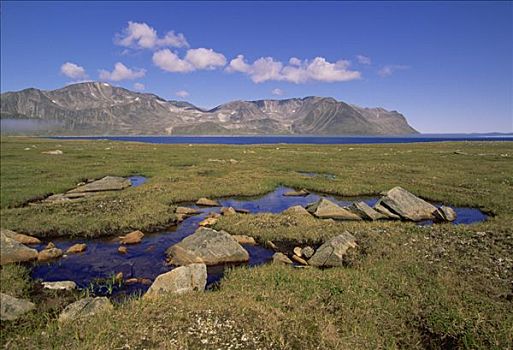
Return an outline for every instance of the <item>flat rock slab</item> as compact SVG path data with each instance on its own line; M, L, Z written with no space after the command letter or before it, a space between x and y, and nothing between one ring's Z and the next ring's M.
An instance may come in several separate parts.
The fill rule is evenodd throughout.
M59 316L58 321L62 323L69 322L78 319L92 316L101 312L114 309L111 303L108 298L104 297L90 297L88 298L81 299L67 306L62 312Z
M219 202L215 201L217 200L212 200L204 197L197 200L196 204L202 206L209 206L213 207L220 206Z
M41 242L38 238L23 234L18 233L11 230L5 229L0 229L0 231L2 234L23 244L40 244Z
M389 209L382 204L382 199L379 199L373 207L373 209L380 213L380 214L384 215L385 218L391 220L400 220L401 218L400 216L394 213Z
M311 214L303 207L299 205L295 205L295 206L290 207L283 211L282 214L289 215L301 215L310 216Z
M144 296L144 298L152 298L162 294L173 293L179 294L194 291L204 291L207 281L207 269L205 264L190 264L190 265L178 267L169 272L162 274L157 277Z
M325 219L346 220L362 220L361 217L355 214L324 198L318 199L318 201L307 206L306 210L315 216L319 218Z
M286 196L305 196L309 195L309 191L305 190L306 189L302 189L298 191L289 191L284 193L283 195Z
M21 243L16 240L9 237L2 231L0 233L0 265L11 263L29 261L37 259L38 255L37 250L28 247Z
M10 320L9 321L15 320L24 314L31 311L35 308L35 304L27 300L16 298L6 294L0 292L0 317L2 321Z
M73 245L67 249L66 253L79 253L83 252L87 249L87 245L84 243L78 243Z
M343 258L349 249L357 246L355 237L345 230L342 234L332 238L319 247L313 256L309 259L308 263L313 266L320 267L335 267L343 265Z
M131 181L122 177L112 176L106 176L106 177L78 187L74 189L67 192L69 194L73 193L88 192L93 192L112 191L121 190L131 186Z
M381 198L381 203L386 207L404 219L413 221L417 221L433 219L433 214L437 209L435 206L414 195L401 187L395 187L388 191L385 196Z
M363 219L366 220L371 220L371 221L388 218L385 215L379 212L371 207L366 203L362 201L353 203L351 207L349 207L349 210L358 215Z
M168 248L166 252L168 257L168 263L175 265L185 265L193 263L203 263L207 265L214 265L226 263L247 262L249 259L249 254L231 235L223 231L218 231L208 228L200 227L195 233L185 238L180 242Z
M194 215L199 213L200 212L196 209L187 207L178 206L175 211L176 214L189 215Z

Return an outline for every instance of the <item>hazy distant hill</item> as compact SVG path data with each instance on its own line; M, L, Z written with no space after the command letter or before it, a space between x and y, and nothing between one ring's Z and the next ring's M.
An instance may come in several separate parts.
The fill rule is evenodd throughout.
M31 88L16 92L1 93L1 119L29 119L47 122L54 126L50 133L71 134L145 134L151 135L166 134L332 134L385 135L418 133L408 123L402 114L380 108L364 108L344 103L331 98L317 97L296 98L283 100L237 101L226 103L208 111L203 110L189 103L181 101L167 101L153 94L140 93L98 82L86 82L67 86L58 90L46 91Z

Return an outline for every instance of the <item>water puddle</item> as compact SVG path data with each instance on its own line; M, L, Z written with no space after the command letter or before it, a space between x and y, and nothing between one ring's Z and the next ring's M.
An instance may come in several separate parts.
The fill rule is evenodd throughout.
M137 175L138 176L134 176L128 177L129 182L130 180L131 186L131 187L135 187L139 186L143 184L147 181L147 179L146 177Z
M129 251L125 254L121 254L117 251L119 244L114 237L95 239L57 239L51 240L55 245L64 251L72 245L78 243L87 243L87 249L84 253L72 254L57 260L47 263L35 263L32 272L32 277L46 281L55 281L70 280L75 281L80 288L93 288L93 292L98 295L103 295L107 294L121 296L145 292L149 286L141 283L119 285L113 285L105 281L99 282L94 280L101 279L110 280L115 273L123 272L124 279L135 278L144 278L153 281L158 275L171 270L171 266L166 265L166 249L194 232L198 227L199 222L206 218L210 212L219 212L220 207L212 208L201 208L191 205L189 206L201 210L201 214L186 218L182 223L157 233L150 233L145 235L141 243L127 246ZM251 213L279 213L294 205L304 206L319 199L321 195L313 193L303 197L296 197L284 196L284 193L293 189L280 187L274 191L257 198L228 198L218 200L222 206L248 210ZM486 220L486 216L479 209L453 207L457 214L457 220L452 224L469 224ZM261 246L243 245L250 255L249 266L259 265L270 261L274 252ZM322 196L342 206L347 206L356 201L361 200L372 206L378 199L369 197L347 198L331 196ZM213 266L208 268L208 286L222 279L225 266ZM41 244L37 250L42 250L46 244ZM432 224L432 222L422 222L421 225Z

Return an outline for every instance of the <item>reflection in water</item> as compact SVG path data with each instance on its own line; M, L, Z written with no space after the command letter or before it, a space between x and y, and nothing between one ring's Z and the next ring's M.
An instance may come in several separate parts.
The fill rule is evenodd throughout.
M52 240L58 248L65 250L75 243L87 243L87 250L79 254L72 254L55 261L47 263L36 263L32 272L32 277L48 281L72 280L81 288L87 288L95 278L108 278L119 272L123 272L124 278L147 278L153 280L159 275L173 269L165 263L166 256L165 252L168 247L179 242L198 228L198 224L212 211L219 212L219 208L200 208L201 214L187 218L177 226L172 227L161 232L146 234L141 243L128 246L128 253L123 255L117 252L119 245L113 237L100 239L58 239ZM258 198L250 199L219 199L220 205L249 210L252 213L278 213L294 205L300 205L305 206L319 199L320 195L312 193L304 197L291 197L282 195L292 189L279 186L275 191ZM468 224L485 220L486 216L478 209L468 208L454 208L458 216L454 224ZM249 266L262 264L269 261L274 251L258 246L244 245L250 256ZM345 207L358 200L362 200L372 206L378 198L341 198L330 196L323 196ZM149 286L141 284L124 285L113 293L120 294L131 294L145 291ZM208 267L208 285L216 282L222 277L224 266ZM145 181L145 177L140 179L138 185ZM45 244L41 244L37 250L42 250ZM431 224L431 222L424 222L420 224ZM192 204L191 207L198 208Z

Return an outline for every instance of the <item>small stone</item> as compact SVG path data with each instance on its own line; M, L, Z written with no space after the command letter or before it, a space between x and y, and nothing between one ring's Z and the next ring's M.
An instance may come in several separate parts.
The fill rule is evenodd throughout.
M107 297L95 297L97 298L88 297L77 301L67 306L62 312L59 316L58 322L62 323L69 322L78 319L89 317L97 314L101 312L112 310L113 306Z
M84 243L73 244L70 248L67 249L66 253L80 253L85 251L87 247L88 246Z
M301 247L295 247L293 250L294 254L299 257L302 257L302 251Z
M57 248L45 248L45 249L39 252L37 257L37 261L44 262L52 260L59 258L63 255L63 251L61 249Z
M55 282L42 282L43 287L44 289L57 290L67 290L67 291L76 289L77 286L75 282L71 281L57 281Z
M226 216L235 215L236 213L235 209L232 207L222 207L220 211L222 215Z
M135 244L140 243L145 234L138 230L136 231L134 231L124 236L121 236L120 239L121 244Z
M126 254L128 252L128 248L125 246L122 246L118 247L118 253L122 254Z
M18 319L19 317L35 308L35 304L27 300L16 298L6 294L0 292L0 319L3 321L10 321Z
M199 226L205 227L210 226L212 226L216 224L218 220L217 218L213 217L207 217L199 223Z
M244 235L232 235L232 236L239 244L243 244L256 245L256 242L254 238L250 236Z
M457 217L457 216L456 212L451 208L446 206L442 206L436 210L433 214L434 216L434 220L437 222L450 222L454 221Z
M309 191L305 190L306 189L302 189L298 191L289 191L284 193L283 195L286 196L305 196L309 195Z
M293 260L302 265L308 265L308 262L300 257L296 255L294 255L292 256L292 260Z
M303 257L307 259L311 258L314 255L315 251L312 247L308 246L305 247L301 249L302 257Z
M63 153L63 151L61 150L52 150L50 151L45 151L41 152L42 154L57 155L62 155Z
M280 252L276 252L272 257L272 260L273 264L280 264L289 265L294 263L284 254Z
M49 249L56 248L56 247L53 242L49 242L45 248L43 249Z
M197 205L206 206L210 206L214 207L216 206L220 206L220 205L217 201L213 200L203 197L199 199L198 200L196 203Z
M114 279L116 283L121 283L123 280L123 276L124 278L123 272L119 272L115 275Z
M361 217L353 213L348 210L341 207L335 203L324 198L320 198L317 202L308 205L306 209L315 216L322 219L348 220L362 220Z
M278 250L278 248L273 242L269 240L270 241L266 241L266 245L272 249L276 251Z
M177 207L175 211L176 214L192 215L200 213L199 212L199 211L193 208L185 207Z

